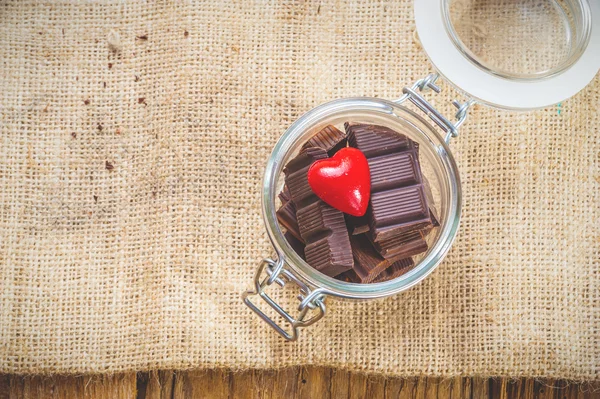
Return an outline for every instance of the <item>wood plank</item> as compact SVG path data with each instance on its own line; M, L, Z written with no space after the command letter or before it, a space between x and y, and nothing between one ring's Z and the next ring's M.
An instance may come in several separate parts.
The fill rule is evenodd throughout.
M136 385L137 381L135 372L126 374L91 376L69 377L56 376L58 377L36 376L10 376L10 388L8 397L12 399L34 399L41 398L66 399L79 398L102 399L132 399L136 398Z
M554 386L555 380L550 379L543 381L535 381L534 386L534 399L553 399L554 395L554 390L551 388Z
M184 386L186 382L186 377L183 375L187 373L188 372L176 372L174 376L173 390L172 397L173 399L180 398L184 398L185 395L184 390Z
M568 397L568 399L600 399L600 382L595 382L593 383L573 384L570 388L570 393L572 397Z
M330 379L331 383L330 388L330 399L345 399L349 398L351 373L347 371L343 370L332 369L330 375Z
M273 394L276 382L279 380L279 373L274 370L266 370L262 371L253 371L253 382L256 389L258 393L258 398L263 399L274 399Z
M173 399L203 398L210 399L221 399L229 397L230 387L230 372L225 370L217 369L212 370L201 370L176 373L175 378L175 382L173 392Z
M454 398L453 397L453 390L454 380L452 379L439 379L438 384L437 398L441 398L456 399Z
M238 371L230 373L229 397L233 398L246 399L257 399L259 396L259 391L254 381L254 371L250 370L248 371Z
M0 399L9 399L10 389L10 375L4 374L0 374Z
M438 398L438 389L440 380L439 378L427 377L428 378L424 378L426 382L425 387L425 396L424 394L425 399L434 399Z
M331 374L329 369L313 367L302 367L298 376L298 384L297 397L301 399L329 398L330 388L330 380Z
M472 395L471 388L471 378L467 377L463 378L459 377L456 377L449 379L449 393L444 397L445 391L438 391L438 397L441 398L447 397L453 399L471 399ZM440 389L444 386L443 380Z
M367 385L368 378L366 374L362 373L351 373L350 377L349 386L349 394L348 399L365 399L366 395Z
M472 399L485 399L490 398L489 393L489 381L487 378L475 377L471 379L472 389Z
M364 398L368 399L373 398L379 398L383 399L385 397L385 393L386 379L381 376L372 376L367 379L366 393Z
M159 386L155 387L152 383L150 386L154 389L159 388L161 393L159 397L161 399L172 399L173 395L174 382L175 378L175 372L171 371L159 371L157 381Z
M133 373L110 376L51 377L39 376L23 376L0 375L0 399L66 398L113 399L124 399L135 398L142 399L239 398L278 399L282 398L355 399L395 399L600 399L600 383L573 384L562 380L512 380L504 378L489 379L479 378L387 378L326 368L306 367L297 367L278 370L231 372L224 370L203 370L186 372L156 371L137 375Z
M470 377L466 377L462 378L457 376L454 380L454 384L458 387L453 390L452 395L456 394L456 397L461 397L467 399L471 399L473 396L473 379Z
M505 391L506 393L505 397L509 399L515 397L513 398L525 399L528 394L526 385L525 380L518 379L516 380L507 380ZM532 399L532 390L531 392L530 399Z
M276 371L269 371L247 370L249 371L232 372L230 375L229 394L229 398L252 399L268 399L274 397L273 394L275 381L281 378ZM284 379L289 376L283 375L281 379ZM296 376L291 376L292 378L296 378Z
M417 380L416 389L414 393L414 398L417 399L427 399L425 395L426 395L427 383L427 378L418 378Z
M534 380L530 379L526 379L523 384L524 386L524 393L523 398L526 399L534 399Z
M414 399L415 397L419 380L418 378L408 378L403 381L402 387L399 392L398 399Z
M507 378L491 378L488 384L489 390L488 392L489 398L498 399L506 399L507 391L506 393L507 387ZM521 397L515 397L519 399Z
M386 382L384 398L387 399L395 399L399 398L400 394L404 384L404 380L401 378L397 378L389 378Z
M273 384L273 389L271 395L271 399L286 398L294 398L296 394L298 387L298 376L300 372L300 367L294 367L292 368L288 368L276 371L274 375L275 380Z

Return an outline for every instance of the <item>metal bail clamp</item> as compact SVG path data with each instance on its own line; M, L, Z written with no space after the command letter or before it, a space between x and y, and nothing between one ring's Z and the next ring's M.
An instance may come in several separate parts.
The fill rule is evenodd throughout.
M454 99L452 103L457 109L455 116L456 122L452 122L447 118L419 93L432 89L436 93L440 93L441 89L436 83L439 78L439 74L432 73L414 83L411 87L403 87L403 96L393 102L401 104L407 100L409 100L422 111L438 126L446 133L445 140L446 144L449 144L451 138L458 136L458 130L467 118L468 110L475 102L472 98L462 103Z
M242 297L245 304L257 314L278 333L284 338L289 341L297 341L299 334L299 328L307 327L319 321L325 314L326 310L324 302L325 296L320 290L312 290L289 271L283 267L283 260L281 256L277 262L268 258L261 261L254 278L254 290L250 290L243 293ZM295 318L286 311L280 306L270 297L265 293L265 288L274 282L283 287L287 282L292 282L299 288L301 293L298 297L300 304L298 307L299 315ZM252 296L258 296L261 298L289 323L291 330L290 333L280 326L260 309L250 300ZM316 314L308 319L305 319L310 310L316 310ZM262 277L263 273L267 276Z

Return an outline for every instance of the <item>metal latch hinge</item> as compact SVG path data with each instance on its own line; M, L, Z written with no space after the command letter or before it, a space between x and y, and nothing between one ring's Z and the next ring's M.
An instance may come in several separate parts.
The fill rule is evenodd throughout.
M310 326L320 320L325 314L326 310L324 302L325 296L320 290L312 290L288 270L283 267L283 259L276 262L271 259L264 259L260 263L254 278L254 289L244 292L242 296L245 304L257 314L278 333L288 341L293 341L297 340L299 333L299 328ZM274 282L281 287L288 283L292 283L300 289L300 294L297 299L301 302L298 307L299 314L295 317L291 315L265 293L265 288ZM266 314L250 300L252 296L257 296L262 299L282 317L290 325L290 331L287 331ZM309 312L315 314L307 318Z
M458 136L458 129L466 119L469 109L475 102L472 98L463 103L453 99L452 103L457 109L455 116L457 122L452 122L440 112L428 101L420 93L430 89L439 94L441 90L436 83L440 75L436 74L430 74L416 82L410 87L404 87L403 90L404 95L400 98L394 101L399 104L409 100L425 113L446 133L445 142L449 144L450 138Z

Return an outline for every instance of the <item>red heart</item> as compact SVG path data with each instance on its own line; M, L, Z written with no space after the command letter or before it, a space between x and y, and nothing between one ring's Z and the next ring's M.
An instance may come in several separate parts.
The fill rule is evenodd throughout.
M370 172L367 159L361 151L355 148L348 147L340 150L331 158L319 160L312 164L308 171L308 182L314 193L326 203L339 210L354 216L362 216L366 212L370 196Z

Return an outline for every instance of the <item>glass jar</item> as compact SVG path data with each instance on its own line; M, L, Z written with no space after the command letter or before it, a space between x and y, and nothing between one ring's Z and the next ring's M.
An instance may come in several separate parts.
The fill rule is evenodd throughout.
M539 108L559 102L575 94L591 81L600 67L600 1L592 4L585 0L497 0L415 0L415 20L422 45L438 71L403 89L403 96L395 101L372 98L351 98L332 101L307 112L291 125L276 144L267 163L262 190L262 212L267 231L276 253L276 259L262 260L255 276L254 289L243 294L245 303L287 340L298 339L298 329L317 322L325 313L324 298L330 296L360 300L387 297L408 289L427 277L441 262L450 248L459 228L461 211L461 189L459 173L448 144L466 118L470 106L477 102L501 108L521 110ZM382 125L406 135L418 143L422 172L429 183L440 225L428 238L428 251L413 258L415 266L405 274L392 280L374 284L358 284L341 281L325 275L310 266L297 254L286 240L276 217L277 196L284 184L283 167L299 153L301 146L314 134L327 125L333 125L343 130L344 121ZM423 95L428 91L440 92L436 82L441 75L466 95L467 100L462 103L454 101L457 111L453 121L441 114ZM537 26L544 36L548 30L547 23L555 24L550 29L554 34L538 50L547 52L543 62L534 63L530 70L503 61L506 56L521 57L527 54L527 39L531 39L531 26ZM285 310L265 292L272 283L296 285L300 291L297 315ZM263 299L290 327L284 328L251 300L256 295ZM406 107L409 102L425 113L424 117ZM503 40L513 43L507 50ZM509 32L517 37L505 37ZM523 48L513 44L523 42Z

